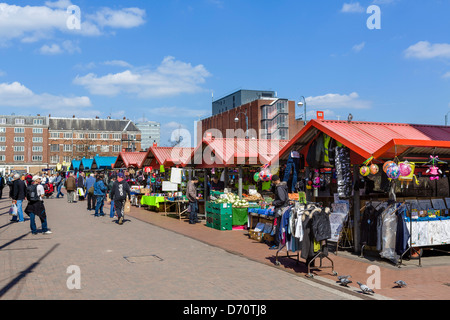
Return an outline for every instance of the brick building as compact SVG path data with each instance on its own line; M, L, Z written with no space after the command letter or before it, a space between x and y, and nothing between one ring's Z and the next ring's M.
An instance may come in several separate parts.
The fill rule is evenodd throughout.
M39 115L35 116L22 116L14 115L0 115L0 172L4 173L8 173L12 171L25 172L38 172L47 167L48 163L48 118Z
M63 118L49 117L49 163L53 166L59 163L66 162L70 162L74 159L79 160L83 158L92 158L97 155L103 157L116 156L122 151L141 151L141 134L139 130L132 121L125 118L121 120L111 119L101 119L97 117L95 119L71 118Z
M254 139L267 139L288 140L293 138L303 127L304 123L296 119L295 114L295 101L273 97L269 98L260 97L243 105L235 107L199 121L197 125L197 134L198 140L205 136L206 132L218 138L232 138L227 136L227 130L234 132L236 137ZM247 130L247 121L248 123L248 133Z

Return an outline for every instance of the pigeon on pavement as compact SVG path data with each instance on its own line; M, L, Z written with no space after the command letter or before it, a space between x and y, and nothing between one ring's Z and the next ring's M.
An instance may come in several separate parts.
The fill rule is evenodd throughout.
M351 278L351 275L347 275L343 276L338 276L338 280L342 282L343 279L346 279Z
M402 288L402 287L406 287L407 285L403 280L399 280L394 282L397 286L397 287Z
M366 285L359 282L356 283L360 286L360 288L364 294L371 294L376 293Z
M353 282L347 278L343 278L345 279L341 279L340 282L342 286L348 287L348 284Z

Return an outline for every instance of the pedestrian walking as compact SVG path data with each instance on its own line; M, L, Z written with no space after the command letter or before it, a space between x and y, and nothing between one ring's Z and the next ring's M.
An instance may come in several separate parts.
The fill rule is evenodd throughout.
M109 182L107 186L108 188L107 192L108 192L109 197L110 201L110 218L114 218L115 214L114 201L112 195L112 191L114 184L114 183L116 180L116 176L114 175L112 175Z
M124 211L126 199L131 199L131 189L127 181L124 179L125 177L123 173L119 172L117 176L117 180L113 184L110 195L112 201L114 201L114 207L116 214L118 218L118 223L122 226L124 219Z
M19 174L15 174L13 180L12 188L13 190L12 198L13 200L13 204L16 204L17 208L17 216L13 216L11 220L11 222L24 222L23 209L23 202L26 196L26 185L24 181L25 180L20 179L20 175Z
M97 175L96 181L94 184L94 194L96 198L96 201L95 212L94 216L104 216L103 208L104 204L104 199L106 195L107 188L103 180L103 175L99 174L100 175Z
M85 182L85 188L87 196L87 210L94 210L95 208L96 201L94 193L94 185L96 181L95 177L93 173L91 173Z
M32 234L35 235L38 233L35 221L35 217L38 216L41 222L41 228L43 234L51 234L52 232L48 229L47 218L46 212L43 199L45 193L43 185L41 183L41 176L34 176L32 179L32 184L27 187L26 197L28 201L25 211L30 218L30 226Z
M186 195L189 201L190 214L189 215L189 223L192 224L199 223L198 216L198 201L199 199L197 195L197 189L196 184L198 183L198 179L197 177L193 177L187 184Z
M54 182L57 190L57 193L56 198L59 198L61 194L61 197L64 197L64 195L61 191L62 187L65 183L65 177L63 172L62 172L56 177Z
M85 176L84 172L80 172L77 179L77 193L79 197L79 200L82 201L85 199L85 192L84 188L85 184Z
M69 173L64 185L66 189L68 195L67 197L68 203L73 203L75 199L76 183L75 177L74 177L72 173Z
M3 188L5 187L6 183L5 179L1 173L0 176L0 199L2 199L3 193Z

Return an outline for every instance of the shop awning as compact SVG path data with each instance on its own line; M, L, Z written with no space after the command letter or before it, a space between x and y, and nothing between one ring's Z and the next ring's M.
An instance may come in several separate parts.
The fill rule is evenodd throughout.
M191 164L197 168L230 167L235 167L240 165L249 166L260 166L268 163L278 158L279 153L282 148L288 144L287 140L248 139L234 138L235 139L220 138L205 138L192 153Z
M147 154L146 152L120 152L113 166L115 168L128 168L130 167L139 168L139 169L143 167L143 163Z
M72 160L71 167L72 170L79 170L80 168L81 161L79 160L74 160L76 159Z
M115 162L117 158L115 157L104 157L96 156L93 161L92 168L93 169L111 169Z
M90 170L92 166L94 159L88 159L84 158L81 160L80 169L85 170Z
M145 156L142 165L143 167L148 166L156 167L162 165L165 167L184 166L189 160L193 150L193 148L177 147L150 147Z
M394 123L368 122L328 120L314 120L309 121L307 125L280 151L280 158L284 160L288 158L290 151L295 150L299 151L309 144L320 132L324 133L346 146L355 153L362 159L367 159L372 156L378 159L391 159L396 156L417 153L423 156L436 148L436 154L450 147L450 127L443 126L429 125ZM441 154L448 154L447 150Z

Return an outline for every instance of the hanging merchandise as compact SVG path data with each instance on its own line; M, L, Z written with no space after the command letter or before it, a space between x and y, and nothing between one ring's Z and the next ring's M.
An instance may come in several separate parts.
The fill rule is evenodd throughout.
M397 164L393 163L395 164L392 164L387 168L386 173L389 179L393 179L393 180L397 179L400 175L400 170Z
M387 172L387 170L390 165L395 164L395 162L393 161L388 161L384 163L383 168L383 170L386 174Z
M371 164L369 168L370 169L370 173L373 175L375 175L379 172L379 168L378 165L374 164Z
M341 198L347 198L351 196L352 192L352 175L350 167L350 152L348 148L344 146L345 147L335 147L335 160L336 170L337 186L338 196Z
M253 177L253 178L255 182L259 182L260 180L259 174L261 173L257 172L256 172Z
M431 160L428 162L431 162L431 166L429 166L429 168L426 172L426 173L431 175L430 180L439 180L439 174L442 174L442 172L437 166L438 162L440 162L438 156L436 156L430 155Z
M360 172L361 176L368 176L370 172L370 168L369 167L364 165L364 167L363 165L360 169Z
M403 190L404 184L405 181L406 185L407 190L409 186L409 183L415 179L416 184L419 185L418 179L414 173L415 169L415 163L411 162L410 162L406 161L399 163L400 176L399 176L398 180L401 181L401 187Z

